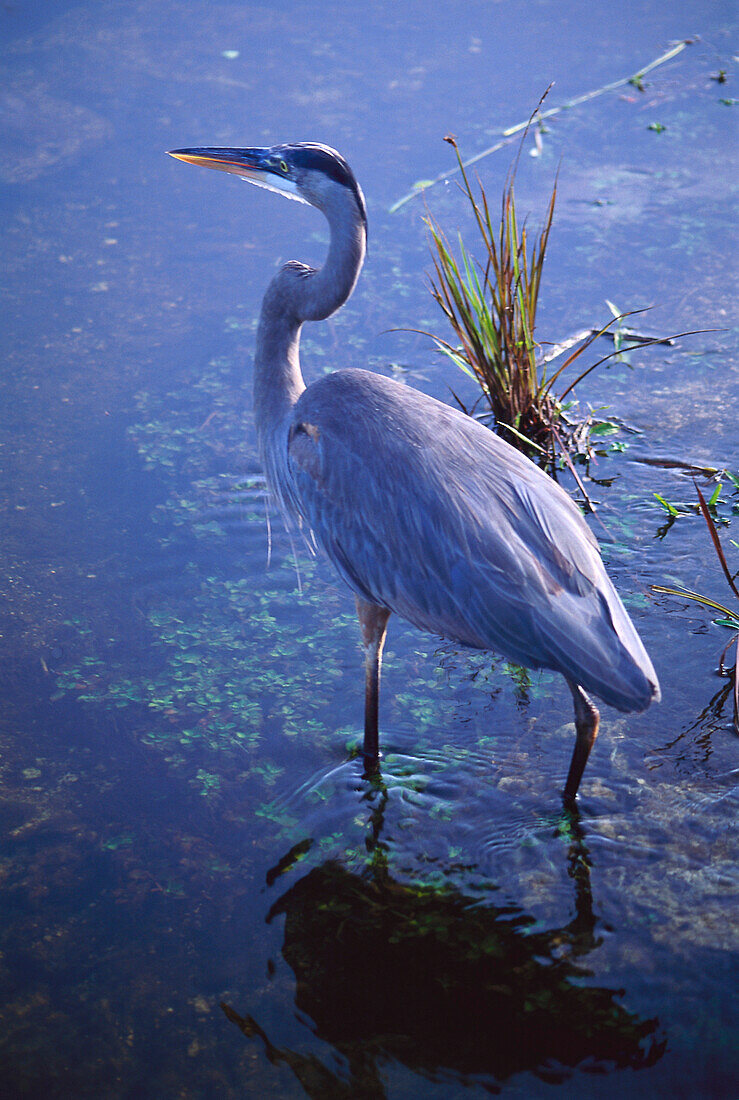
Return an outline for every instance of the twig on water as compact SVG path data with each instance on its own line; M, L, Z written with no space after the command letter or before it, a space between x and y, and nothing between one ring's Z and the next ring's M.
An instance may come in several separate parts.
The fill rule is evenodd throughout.
M679 42L646 66L635 73L578 96L567 102L538 113L536 117L541 121L564 111L594 99L608 92L631 83L637 84L645 74L675 57L685 49L691 40L685 40ZM501 139L494 144L464 161L462 167L467 168L511 143L514 138L529 125L531 120L527 119L502 131ZM395 213L410 201L433 186L453 176L461 170L457 166L441 173L433 179L415 187L389 207L389 213Z

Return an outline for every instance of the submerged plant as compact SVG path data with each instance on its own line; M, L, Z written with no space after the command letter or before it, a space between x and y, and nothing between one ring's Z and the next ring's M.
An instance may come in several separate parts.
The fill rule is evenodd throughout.
M710 507L699 487L696 485L700 511L707 525L714 548L730 590L737 602L735 607L731 608L707 596L682 586L676 587L661 585L652 585L653 591L684 598L694 601L718 614L713 622L736 632L725 645L719 660L719 674L733 677L733 718L735 730L739 735L739 588L737 584L739 569L732 573L729 568ZM734 646L734 666L726 664L728 651ZM739 549L739 543L730 539L733 546Z

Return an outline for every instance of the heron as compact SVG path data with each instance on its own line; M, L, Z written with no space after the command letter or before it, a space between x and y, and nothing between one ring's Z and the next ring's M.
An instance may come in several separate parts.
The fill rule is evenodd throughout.
M623 712L642 712L661 695L652 663L604 567L597 542L580 511L566 491L522 453L468 415L395 380L361 368L338 369L305 387L299 359L300 330L305 322L326 320L346 302L356 285L367 250L367 213L362 189L344 157L324 144L302 142L255 148L190 148L170 151L179 160L228 173L318 209L329 223L330 241L325 262L318 270L291 259L270 280L261 304L254 360L253 400L259 447L268 485L289 524L299 528L312 548L321 547L355 596L365 660L364 757L368 767L379 759L378 711L382 653L391 612L424 631L471 648L496 651L518 665L561 672L574 698L575 742L563 793L564 803L573 805L601 720L589 693Z

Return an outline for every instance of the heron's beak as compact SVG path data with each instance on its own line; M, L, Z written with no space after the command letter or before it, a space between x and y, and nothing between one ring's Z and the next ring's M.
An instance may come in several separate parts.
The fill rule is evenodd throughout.
M186 162L238 175L242 179L301 202L307 201L300 193L285 160L278 154L276 149L266 148L235 149L231 148L197 148L170 151L169 155Z
M222 148L195 148L170 151L170 155L185 162L231 173L250 180L264 182L264 177L270 178L275 175L275 169L268 164L268 157L271 150L262 148L244 149Z

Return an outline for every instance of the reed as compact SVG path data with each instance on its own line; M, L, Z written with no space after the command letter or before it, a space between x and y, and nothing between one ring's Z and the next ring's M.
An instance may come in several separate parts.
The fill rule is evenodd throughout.
M442 228L429 213L426 218L434 267L430 280L431 293L452 328L454 343L429 332L437 347L480 386L482 397L494 419L496 430L521 450L547 465L563 452L569 458L568 440L579 426L566 413L564 401L578 382L597 366L621 352L620 347L589 366L558 395L553 388L563 374L597 339L628 315L619 313L602 329L588 330L575 340L576 348L558 348L545 357L535 339L536 314L546 252L553 221L557 190L555 179L541 230L532 236L525 224L520 225L514 196L515 164L504 190L499 218L494 218L483 184L477 179L478 193L473 190L454 137L445 138L455 150L462 182L461 188L469 204L479 235L482 259L475 259L459 234L455 252ZM565 350L570 352L557 369L550 369L550 362Z

